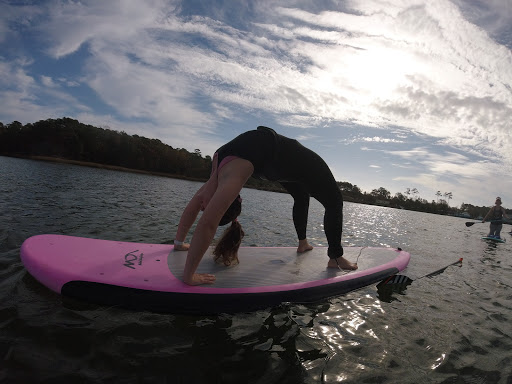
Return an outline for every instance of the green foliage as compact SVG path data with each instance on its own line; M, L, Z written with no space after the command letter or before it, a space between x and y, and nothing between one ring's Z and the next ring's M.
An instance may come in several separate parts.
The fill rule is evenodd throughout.
M126 133L87 125L69 118L43 120L23 126L20 122L15 121L7 125L0 123L0 154L9 156L28 157L47 157L119 167L183 178L199 180L207 180L211 171L212 158L208 156L202 157L200 149L196 149L192 152L167 145L156 139L150 139L136 135L131 136ZM285 192L279 183L260 180L251 178L246 185L250 187L280 192Z
M193 154L184 149L175 149L156 139L150 139L136 135L131 136L125 133L96 127L84 124L69 118L49 119L24 126L16 121L6 126L0 124L0 153L5 155L26 157L35 156L43 156L122 167L132 169L198 179L208 179L211 167L211 157L203 158L197 149Z
M471 204L467 204L463 203L461 206L461 210L464 212L467 212L470 217L475 218L482 218L486 216L486 215L489 211L490 207L480 206L475 206ZM506 210L508 215L510 210Z

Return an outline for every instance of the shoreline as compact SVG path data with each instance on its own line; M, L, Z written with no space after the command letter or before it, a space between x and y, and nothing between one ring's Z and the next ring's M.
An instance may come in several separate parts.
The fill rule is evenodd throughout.
M47 156L38 156L33 155L29 156L9 156L12 157L23 158L25 159L50 162L83 166L94 168L118 171L122 172L126 172L149 175L193 181L205 182L207 180L203 179L190 177L160 172L149 171L130 168L105 164L83 161Z
M48 156L31 155L29 156L16 156L0 154L2 156L18 158L38 161L42 161L65 164L89 167L93 168L133 173L146 175L164 177L189 181L204 182L208 179L190 177L186 176L160 172L142 170L111 165L91 162L68 159ZM279 193L286 193L285 191L269 188L263 188L251 185L245 185L244 188L260 190Z
M98 163L83 161L47 156L32 155L26 156L0 154L0 156L27 159L32 160L74 165L109 170L155 176L170 178L183 180L201 182L206 183L207 179L196 178L179 175L160 172L149 171ZM280 193L287 193L286 191L269 188L264 188L251 185L245 185L244 188ZM343 197L344 202L348 202L356 204L376 205L393 209L400 209L402 208L393 207L377 204L372 204L365 202L361 202ZM459 217L468 220L477 220L472 218L471 218ZM437 213L432 213L432 214L444 216L443 214Z

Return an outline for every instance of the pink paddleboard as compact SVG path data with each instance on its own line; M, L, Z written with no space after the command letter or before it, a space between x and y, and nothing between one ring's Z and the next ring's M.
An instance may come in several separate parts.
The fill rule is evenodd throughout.
M345 257L359 266L359 270L348 272L325 268L328 260L326 248L318 247L308 253L298 254L295 247L241 247L239 254L240 264L233 267L225 267L214 262L210 253L205 255L198 268L198 273L215 273L217 280L213 285L188 286L181 280L187 252L174 251L172 245L123 242L57 235L39 235L28 238L21 247L21 258L28 272L45 286L60 294L100 304L117 305L140 310L181 313L214 313L248 311L278 305L284 302L314 302L345 293L380 281L403 270L411 259L408 252L390 248L344 247Z

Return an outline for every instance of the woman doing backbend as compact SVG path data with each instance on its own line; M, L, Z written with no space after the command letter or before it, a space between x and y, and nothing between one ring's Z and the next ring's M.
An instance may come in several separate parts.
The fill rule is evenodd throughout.
M215 258L227 265L237 261L237 254L243 234L242 228L236 219L241 211L241 200L239 193L250 176L279 182L294 199L293 219L299 242L297 251L301 253L313 249L306 239L306 231L310 196L316 199L325 207L324 228L328 243L328 268L357 269L357 264L351 263L343 257L343 249L341 243L343 212L343 201L341 192L328 166L321 157L295 140L278 134L270 128L260 126L256 129L243 133L217 150L212 160L212 170L209 180L198 190L185 209L180 220L174 243L177 251L188 251L183 277L185 284L194 285L215 282L215 276L210 274L196 274L196 269L211 243L219 225L231 224L222 237L214 251ZM182 243L200 211L203 211L192 237L190 245Z

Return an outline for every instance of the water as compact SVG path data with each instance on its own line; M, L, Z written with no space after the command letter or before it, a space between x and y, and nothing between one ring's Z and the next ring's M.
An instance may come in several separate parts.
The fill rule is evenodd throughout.
M319 303L308 305L289 305L248 313L214 316L183 316L132 311L83 303L70 303L42 286L25 271L19 256L19 248L27 237L45 232L126 241L169 243L174 237L181 210L200 183L75 166L0 157L0 383L427 383L512 383L512 284L511 237L506 244L488 244L479 238L488 231L488 224L476 224L467 229L462 219L364 205L345 203L344 245L401 247L412 254L411 264L403 274L415 279L464 257L463 267L450 267L437 277L417 279L404 291L383 295L373 286ZM288 195L244 189L241 221L246 233L244 245L271 246L295 246L296 242L291 215L292 200ZM322 227L322 208L314 199L311 203L308 233L312 245L326 245ZM505 225L501 236L508 236L509 226Z

